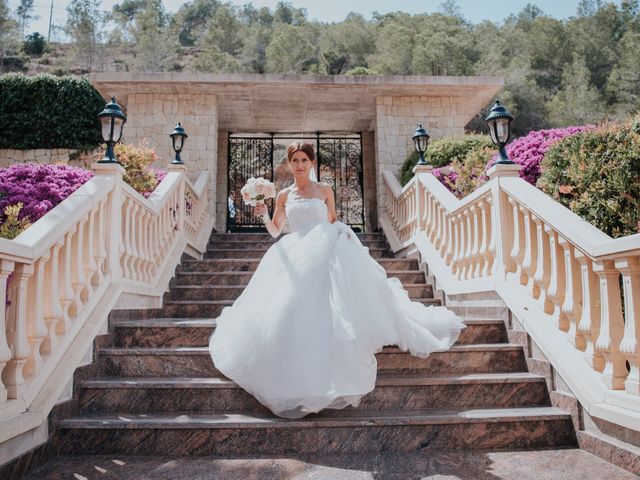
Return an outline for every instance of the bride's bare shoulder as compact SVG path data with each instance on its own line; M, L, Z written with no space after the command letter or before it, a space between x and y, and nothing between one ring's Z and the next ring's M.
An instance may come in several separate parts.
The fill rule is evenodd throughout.
M276 204L286 202L287 199L290 192L290 187L286 187L279 191L276 197Z

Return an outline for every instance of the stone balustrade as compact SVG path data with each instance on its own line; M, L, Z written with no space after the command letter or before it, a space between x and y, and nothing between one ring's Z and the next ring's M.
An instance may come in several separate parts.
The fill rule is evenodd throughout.
M402 189L391 172L384 172L387 199L381 224L395 251L417 249L443 289L448 295L495 290L523 325L590 414L640 431L640 233L614 240L517 176L518 166L496 166L490 172L490 181L460 201L432 175L429 167L418 169L413 179Z
M182 166L170 166L168 174L147 200L122 181L124 169L118 165L95 164L95 176L15 239L11 241L0 238L0 328L0 442L40 425L44 421L63 388L69 381L83 353L90 349L94 338L106 324L107 315L124 294L151 296L159 303L183 251L198 255L205 250L213 219L208 214L208 172L202 172L194 186L190 183Z

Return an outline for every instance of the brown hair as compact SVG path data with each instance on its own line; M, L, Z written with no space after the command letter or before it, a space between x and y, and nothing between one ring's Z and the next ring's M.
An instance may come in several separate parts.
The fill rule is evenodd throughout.
M296 151L303 151L312 162L315 158L314 148L313 144L301 141L294 141L287 149L287 157L289 162Z

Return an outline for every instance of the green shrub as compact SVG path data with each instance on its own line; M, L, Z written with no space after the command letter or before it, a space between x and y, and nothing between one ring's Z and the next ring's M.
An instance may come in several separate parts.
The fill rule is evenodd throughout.
M568 137L553 145L546 154L542 164L542 175L537 183L538 187L587 221L613 237L619 237L639 232L640 212L640 129L637 123L614 126L609 126Z
M100 125L96 115L104 108L105 101L85 78L74 76L58 77L46 74L31 76L13 73L0 76L0 132L0 148L26 149L45 148L90 148L101 144Z
M450 163L449 168L454 171L457 175L451 189L458 198L462 198L471 193L485 183L488 179L485 173L486 165L492 158L495 153L495 148L486 146L484 147L470 150L463 158L456 158Z
M15 72L20 71L27 71L27 65L30 61L29 57L23 54L19 54L17 55L11 55L0 58L0 63L3 69L3 70Z
M439 167L447 165L456 159L463 159L471 150L480 150L486 147L491 147L492 143L489 137L485 135L462 135L464 136L449 137L433 140L430 144L426 154L425 158L429 164L435 167ZM414 150L409 155L401 167L400 176L400 181L403 186L413 177L412 171L419 159L417 152Z

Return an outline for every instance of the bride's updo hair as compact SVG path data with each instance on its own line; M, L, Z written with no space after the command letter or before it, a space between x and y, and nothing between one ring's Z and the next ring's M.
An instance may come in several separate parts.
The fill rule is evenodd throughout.
M287 157L288 161L290 161L295 152L301 151L304 152L311 161L315 160L315 156L313 144L301 141L294 141L287 149Z

